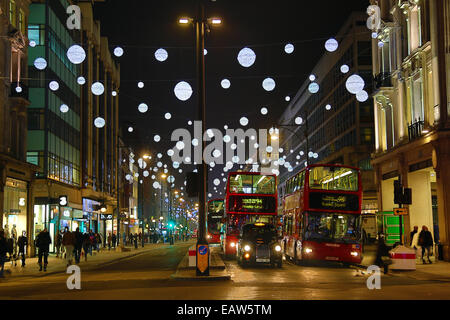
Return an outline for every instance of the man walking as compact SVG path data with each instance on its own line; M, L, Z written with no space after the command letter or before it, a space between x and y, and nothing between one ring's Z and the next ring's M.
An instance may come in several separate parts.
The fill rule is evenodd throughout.
M116 246L116 242L117 238L116 240L116 235L114 232L112 235L112 245L114 249Z
M62 250L61 251L62 243L62 230L58 232L56 238L56 257L60 257L61 254L61 258L63 257Z
M74 234L75 242L74 246L75 252L74 250L75 256L75 262L76 264L80 263L81 252L83 244L83 236L81 232L80 233L79 228L77 228Z
M73 233L69 231L68 227L66 227L63 236L62 243L65 249L66 253L67 266L71 265L73 257L74 251L75 238Z
M22 267L25 267L26 253L26 248L28 244L28 241L26 235L26 231L23 231L22 235L18 237L18 255L21 256L22 263Z
M108 246L108 250L111 250L112 238L112 236L110 232L108 234L107 240Z
M418 243L422 248L422 258L423 264L426 264L424 257L425 251L426 249L427 253L427 257L428 261L430 264L432 263L430 259L430 250L432 250L433 242L433 238L431 233L425 225L422 225L422 230L419 234L419 239Z
M44 259L44 270L45 272L48 264L49 245L51 244L51 240L50 235L46 227L45 229L41 231L36 238L36 246L38 249L38 263L40 267L39 271L42 271L42 256Z
M87 261L87 257L90 250L91 242L90 238L89 233L88 234L87 232L83 234L83 249L84 253L85 261Z

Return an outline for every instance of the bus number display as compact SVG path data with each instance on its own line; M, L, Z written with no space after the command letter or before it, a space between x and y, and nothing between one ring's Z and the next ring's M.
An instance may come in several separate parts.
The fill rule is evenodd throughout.
M310 193L309 202L309 207L313 209L324 209L339 210L358 211L359 207L358 195L342 194L337 195L328 193L319 193L313 192L315 193Z

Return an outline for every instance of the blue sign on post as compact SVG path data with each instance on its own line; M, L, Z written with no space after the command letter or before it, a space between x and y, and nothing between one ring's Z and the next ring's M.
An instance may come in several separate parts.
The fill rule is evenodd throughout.
M204 255L206 254L208 250L207 246L199 246L199 253L200 255Z

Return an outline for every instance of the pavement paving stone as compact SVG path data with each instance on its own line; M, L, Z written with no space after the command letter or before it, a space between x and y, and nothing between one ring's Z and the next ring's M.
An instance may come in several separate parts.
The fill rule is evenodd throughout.
M17 260L17 266L13 266L9 261L5 263L5 277L0 279L0 281L10 281L17 278L30 277L42 277L59 273L66 272L67 268L67 263L66 259L59 258L54 255L50 255L48 258L47 272L39 271L38 259L37 257L27 258L25 267L21 267L21 261ZM112 250L102 249L98 252L93 250L93 254L88 256L86 262L83 254L79 264L80 268L86 268L95 267L113 262L133 256L141 254L151 250L167 246L167 244L160 243L158 244L146 244L144 248L141 246L137 248L131 247L125 247L125 251L110 249Z

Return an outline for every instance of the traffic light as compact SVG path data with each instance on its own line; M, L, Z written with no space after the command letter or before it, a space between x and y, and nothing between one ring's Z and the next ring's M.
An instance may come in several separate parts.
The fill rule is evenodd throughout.
M198 177L198 173L194 172L188 172L186 176L186 192L188 195L188 197L194 197L198 196L199 192Z
M169 229L173 229L175 225L176 224L172 221L169 221L168 226Z
M401 184L399 180L395 180L394 183L394 203L397 204L402 204L403 192Z

